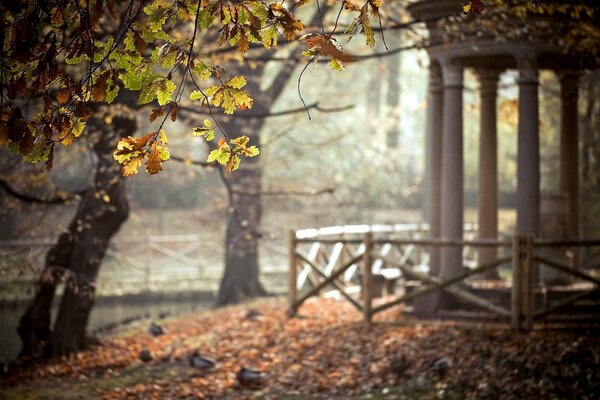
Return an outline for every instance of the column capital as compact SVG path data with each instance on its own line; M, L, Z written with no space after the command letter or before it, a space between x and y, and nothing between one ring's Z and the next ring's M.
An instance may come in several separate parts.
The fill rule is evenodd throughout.
M497 68L476 68L475 72L480 84L480 93L482 97L487 96L496 96L499 76L505 70Z
M579 82L582 73L578 71L570 70L560 70L555 72L560 82L561 92L561 97L563 101L571 101L576 100L578 96Z
M519 76L518 83L533 83L537 84L538 82L537 56L534 54L517 53L515 56L517 64L517 68L519 72Z
M442 59L441 63L443 79L443 83L444 87L456 87L463 88L463 63L456 59Z

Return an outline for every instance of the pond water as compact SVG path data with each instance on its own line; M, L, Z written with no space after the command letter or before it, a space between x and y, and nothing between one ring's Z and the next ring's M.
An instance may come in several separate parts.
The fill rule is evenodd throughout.
M204 292L181 292L177 293L147 293L136 295L105 297L98 298L91 314L88 332L96 332L105 330L136 319L147 318L158 319L173 315L210 308L214 302L212 293ZM17 357L21 347L21 342L16 330L20 319L30 302L15 302L11 303L0 304L0 362L5 362L13 360ZM56 316L58 302L56 300L52 312L54 319Z

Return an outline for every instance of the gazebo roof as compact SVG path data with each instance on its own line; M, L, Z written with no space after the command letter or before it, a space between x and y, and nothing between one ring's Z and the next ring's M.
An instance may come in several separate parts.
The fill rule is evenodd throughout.
M470 20L458 21L451 18L461 18L464 1L458 0L419 0L410 4L407 8L409 12L414 18L425 22L430 35L430 40L428 51L432 59L436 60L451 59L460 59L465 67L510 69L516 67L518 58L535 55L539 69L574 70L597 68L597 64L585 54L569 55L556 37L549 36L548 30L535 26L532 22L565 21L564 17L537 16L522 20L515 17L506 18L516 29L520 29L530 21L529 29L535 29L524 39L512 39L499 35L490 34L483 29L469 31L470 27L461 30L461 37L454 39L445 34L444 27L450 24L468 24ZM472 22L477 18L486 18L484 14L480 16L470 16Z

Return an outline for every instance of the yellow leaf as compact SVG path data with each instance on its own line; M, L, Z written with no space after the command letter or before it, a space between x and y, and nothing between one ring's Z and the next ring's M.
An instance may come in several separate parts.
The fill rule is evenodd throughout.
M163 144L167 144L168 143L168 139L165 131L163 130L165 129L161 129L159 133L159 139Z
M141 156L139 157L133 158L123 163L122 168L122 172L123 176L127 177L135 175L138 173L139 168L142 164L142 158Z
M239 89L240 89L246 85L247 83L246 79L242 76L235 76L233 77L227 81L226 81L224 85L232 88Z

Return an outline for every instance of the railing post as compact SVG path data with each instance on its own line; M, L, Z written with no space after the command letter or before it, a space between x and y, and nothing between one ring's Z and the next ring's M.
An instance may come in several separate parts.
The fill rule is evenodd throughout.
M521 249L521 236L514 235L512 239L512 277L511 300L511 328L515 331L519 331L521 324L520 320L521 314L521 285L522 268Z
M533 241L534 239L532 235L529 235L524 238L524 261L523 279L522 283L523 287L523 296L522 300L523 304L523 311L525 319L523 329L528 332L533 328L534 298L533 282L534 276L534 262Z
M533 326L534 304L534 292L533 288L534 266L534 258L533 245L534 239L532 235L514 235L512 243L512 271L511 314L512 312L511 325L512 329L517 331L521 330L526 331L530 331Z
M364 243L365 249L363 259L362 290L364 306L363 304L365 322L366 321L370 323L372 318L372 288L373 290L372 281L372 262L373 238L371 232L367 232L364 237Z
M297 299L297 264L296 249L297 243L296 234L293 230L289 232L289 274L288 289L289 315L294 316L297 311L296 307Z

